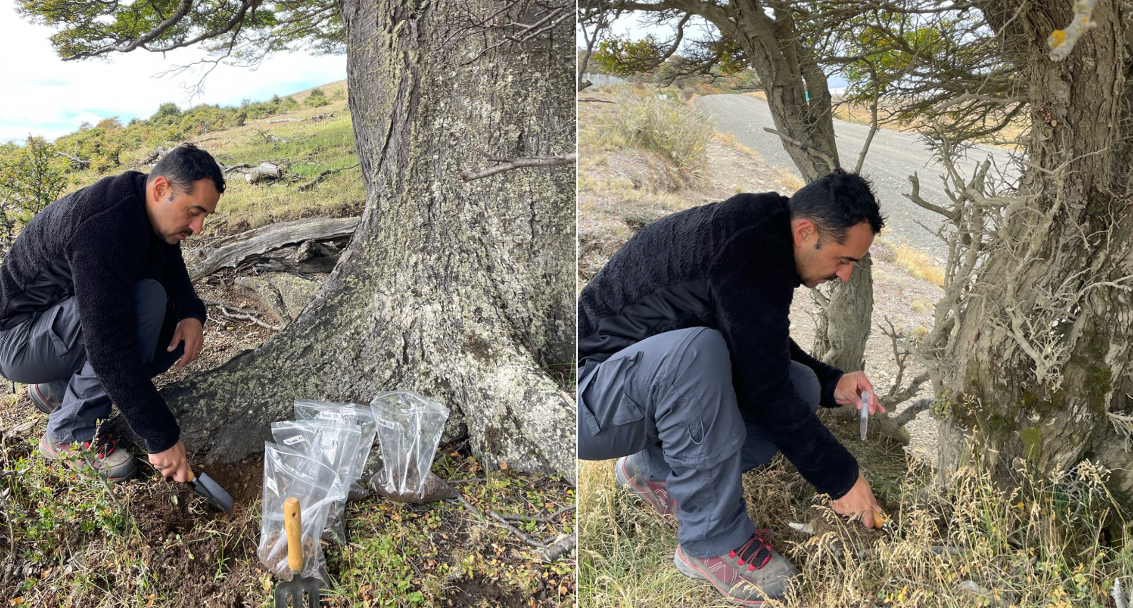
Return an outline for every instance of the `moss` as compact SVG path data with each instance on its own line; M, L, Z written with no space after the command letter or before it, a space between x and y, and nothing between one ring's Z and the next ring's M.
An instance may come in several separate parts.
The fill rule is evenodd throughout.
M1021 429L1020 434L1023 444L1023 456L1030 464L1038 464L1041 457L1042 437L1040 428L1036 426L1032 426Z

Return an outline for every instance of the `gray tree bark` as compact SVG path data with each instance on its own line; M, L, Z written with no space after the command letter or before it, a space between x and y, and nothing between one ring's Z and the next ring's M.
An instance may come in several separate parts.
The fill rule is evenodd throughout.
M1098 3L1092 15L1098 26L1084 35L1066 61L1053 63L1042 40L1071 21L1072 1L1025 3L1012 1L989 1L982 8L990 24L998 30L1018 28L1008 34L1031 43L1006 46L1026 86L1032 118L1028 144L1029 163L1016 196L989 225L994 231L989 254L956 301L950 339L939 358L952 416L942 424L940 464L943 473L956 469L961 457L956 438L975 433L993 449L986 452L1001 479L1009 478L1020 459L1039 472L1062 471L1084 458L1093 458L1115 470L1112 485L1127 497L1133 492L1132 459L1108 414L1130 412L1133 305L1133 217L1128 207L1133 185L1129 170L1133 157L1133 88L1130 83L1133 2Z
M492 164L484 155L497 158L559 156L574 150L574 32L569 19L523 43L505 41L503 33L473 19L486 20L506 5L494 0L411 2L387 0L343 0L341 7L347 33L349 101L367 201L360 225L326 285L297 319L254 351L237 357L221 367L164 389L163 394L181 422L186 446L214 460L234 460L263 449L270 421L291 418L295 398L315 398L366 403L381 390L409 389L433 396L453 410L448 435L465 432L489 468L504 462L516 469L552 471L575 478L575 407L572 395L546 373L549 366L571 361L574 353L574 167L518 169L464 184L458 174ZM517 22L542 10L538 5L521 3L511 12Z

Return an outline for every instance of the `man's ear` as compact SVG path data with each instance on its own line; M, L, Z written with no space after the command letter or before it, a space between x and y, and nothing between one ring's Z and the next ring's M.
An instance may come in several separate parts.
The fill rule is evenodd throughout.
M155 201L161 201L169 192L170 185L167 179L163 176L156 176L150 184L153 189L153 197Z
M817 234L817 228L813 221L803 218L795 221L792 226L792 234L795 247L803 247L813 235Z

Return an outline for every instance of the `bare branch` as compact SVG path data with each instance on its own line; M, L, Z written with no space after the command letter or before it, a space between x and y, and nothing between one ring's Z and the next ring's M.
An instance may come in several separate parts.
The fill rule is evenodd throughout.
M827 154L823 152L805 144L798 140L776 130L765 126L764 131L778 136L785 141L818 158L826 162L832 172L838 168L837 163Z
M537 157L513 159L498 165L476 171L469 171L461 172L459 176L462 182L467 182L477 180L506 171L523 167L551 167L575 164L577 157L576 152L556 157Z

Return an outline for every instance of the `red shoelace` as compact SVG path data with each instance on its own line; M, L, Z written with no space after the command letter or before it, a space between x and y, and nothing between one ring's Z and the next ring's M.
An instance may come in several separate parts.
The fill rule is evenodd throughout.
M108 433L97 436L94 440L83 443L83 447L88 450L92 449L92 442L97 453L97 457L101 459L110 455L116 450L116 441Z
M772 549L768 541L770 532L764 529L756 529L751 538L743 545L729 554L730 559L739 556L738 565L743 566L747 563L749 572L766 565L772 555Z

